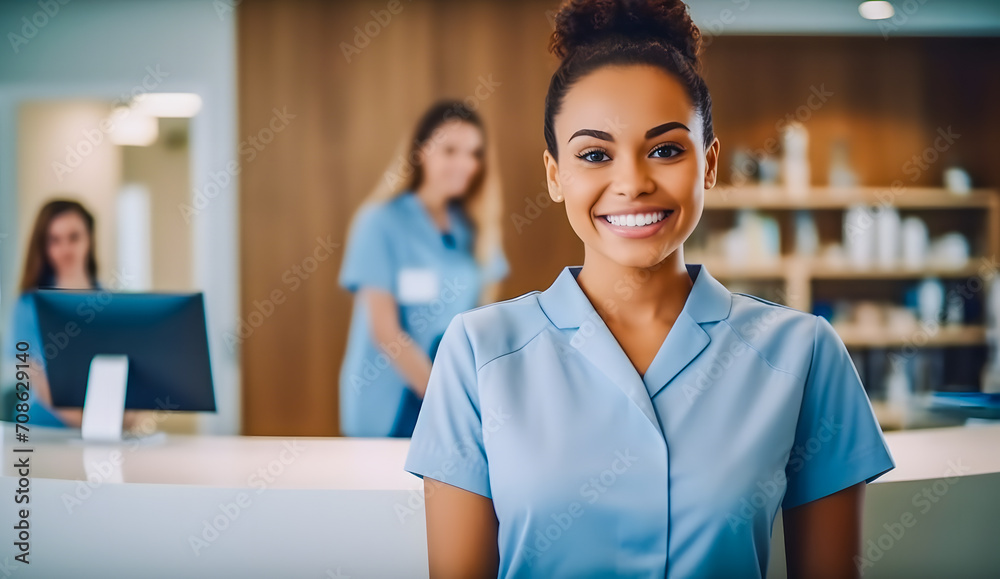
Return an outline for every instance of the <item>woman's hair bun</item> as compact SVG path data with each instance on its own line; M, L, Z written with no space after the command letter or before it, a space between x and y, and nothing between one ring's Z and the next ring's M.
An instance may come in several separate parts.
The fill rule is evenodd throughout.
M555 29L552 35L549 50L561 59L565 59L579 48L612 37L643 38L660 41L674 47L689 61L696 64L701 44L701 33L688 14L688 6L680 0L569 0L561 6L555 17Z

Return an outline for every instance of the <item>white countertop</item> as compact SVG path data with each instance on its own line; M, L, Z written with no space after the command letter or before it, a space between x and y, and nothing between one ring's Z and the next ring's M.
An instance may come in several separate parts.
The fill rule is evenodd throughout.
M1000 424L919 429L888 432L884 435L897 466L875 482L891 482L932 479L952 476L956 473L965 476L993 473L1000 473Z
M14 448L30 447L31 477L67 480L98 480L115 483L191 485L228 488L319 489L350 490L410 490L422 488L421 480L402 470L409 443L408 439L384 439L171 435L160 433L141 443L99 444L83 443L78 430L31 427L29 444L16 442L12 423L3 423L2 435L4 453L2 476L14 476ZM932 479L959 474L963 476L1000 472L1000 424L889 432L885 436L897 466L875 482L891 482Z
M404 471L403 467L409 443L408 439L358 439L342 438L169 435L158 433L140 443L100 444L82 442L79 429L54 429L31 426L28 445L15 441L14 426L4 422L2 433L4 453L2 476L13 476L13 448L30 447L31 477L68 480L86 480L90 475L111 482L186 485L232 488L254 488L264 485L269 489L392 490L422 489L421 480Z

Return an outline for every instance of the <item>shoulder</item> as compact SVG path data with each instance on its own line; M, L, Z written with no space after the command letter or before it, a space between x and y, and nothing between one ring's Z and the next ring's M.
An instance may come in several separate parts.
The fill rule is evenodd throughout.
M816 316L793 308L752 295L738 292L732 292L732 307L728 321L733 322L744 322L748 320L765 317L779 324L791 324L814 323Z
M26 292L19 295L14 303L7 327L8 331L4 345L4 352L13 352L18 341L28 341L31 348L40 347L41 337L37 335L38 329L38 322L34 306L32 292Z
M14 316L29 316L34 314L34 300L32 292L24 292L19 295L14 306Z
M734 292L731 314L725 321L734 333L751 348L757 351L768 364L777 369L802 377L808 373L815 347L819 339L840 341L831 325L824 318L751 295Z
M403 210L401 200L401 196L386 200L366 202L358 209L356 219L357 223L363 223L370 226L385 228L387 223L398 219L402 214Z
M477 370L493 360L522 348L541 333L550 323L544 314L538 302L540 292L536 290L510 299L478 307L455 316L464 327L466 334L475 357Z

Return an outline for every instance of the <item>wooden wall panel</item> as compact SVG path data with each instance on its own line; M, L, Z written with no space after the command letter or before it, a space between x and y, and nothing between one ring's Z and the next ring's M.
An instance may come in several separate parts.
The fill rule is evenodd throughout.
M350 318L350 296L336 285L343 247L294 291L281 277L310 254L319 235L343 244L351 214L381 176L399 140L408 137L419 114L437 97L472 98L482 78L500 84L478 106L501 153L509 210L523 212L524 200L543 191L541 114L544 89L556 62L544 53L549 26L542 4L525 2L401 2L402 10L348 63L340 44L354 42L355 26L362 28L372 19L371 10L385 10L388 2L329 2L245 0L239 9L240 138L255 134L269 122L272 107L285 107L297 117L251 162L244 162L241 184L242 311L245 319L276 289L287 299L242 343L244 433L271 435L337 435L337 378ZM519 234L508 226L506 248L517 270L504 291L507 296L525 292L553 277L568 255L582 255L562 214L550 209ZM517 255L539 255L533 250L554 236L561 238L551 253L528 264Z
M991 71L991 63L1000 62L1000 38L917 38L839 37L717 37L705 54L706 78L715 101L714 119L727 163L722 177L729 181L728 159L736 147L763 148L768 138L779 138L775 123L807 104L813 86L833 93L820 108L810 112L805 123L810 132L810 157L814 185L826 185L832 141L845 137L850 143L851 159L862 185L887 186L898 178L913 186L941 186L941 171L952 162L967 167L980 187L1000 184L998 165L991 161L989 135L997 129L1000 121L995 103L1000 95L1000 76ZM934 143L938 128L952 127L963 137L914 182L903 166Z
M286 281L317 246L318 236L342 245L351 214L381 176L398 141L409 134L419 113L437 97L472 97L482 76L501 84L479 105L500 152L505 191L505 246L513 269L503 297L546 287L564 264L581 262L582 248L558 206L543 208L537 216L529 210L544 193L542 118L545 89L556 62L545 50L554 3L534 1L401 1L402 10L348 63L340 48L372 19L371 10L386 10L387 1L245 0L239 6L239 138L246 139L268 126L276 108L296 115L252 160L241 154L241 311L245 321L277 290L284 297L242 343L244 433L259 435L337 435L337 378L349 323L351 296L337 287L342 246L294 289ZM836 94L811 118L813 171L818 183L824 182L831 137L850 136L854 161L865 184L881 185L902 177L900 166L933 141L935 127L951 123L967 131L953 152L984 185L1000 185L991 138L998 128L995 103L1000 101L1000 82L987 71L1000 52L997 39L818 38L718 37L706 52L707 77L715 100L716 129L723 143L725 165L737 143L756 148L775 133L774 122L807 101L810 86L824 84ZM511 215L530 217L517 227ZM929 173L923 177L927 185L939 177Z

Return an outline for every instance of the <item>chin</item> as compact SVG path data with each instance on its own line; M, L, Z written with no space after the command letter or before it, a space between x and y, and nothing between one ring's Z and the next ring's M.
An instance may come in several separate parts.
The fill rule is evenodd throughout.
M450 201L456 201L462 198L465 194L469 186L465 186L460 188L456 188L449 192L445 194L446 199Z
M653 255L647 252L631 250L613 251L606 254L611 260L623 267L638 268L644 269L654 267L663 260L657 255Z

